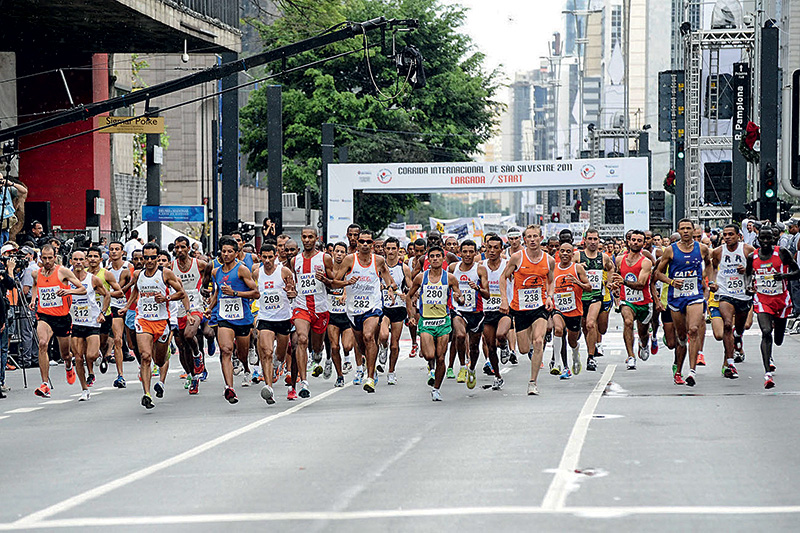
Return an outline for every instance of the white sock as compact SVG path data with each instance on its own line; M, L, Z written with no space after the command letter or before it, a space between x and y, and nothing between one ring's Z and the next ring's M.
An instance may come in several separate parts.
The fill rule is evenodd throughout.
M558 367L562 366L561 350L563 342L563 338L558 336L554 335L553 340L553 356L555 360L557 368Z
M727 365L729 366L734 364L734 362L733 358L728 358L727 361Z

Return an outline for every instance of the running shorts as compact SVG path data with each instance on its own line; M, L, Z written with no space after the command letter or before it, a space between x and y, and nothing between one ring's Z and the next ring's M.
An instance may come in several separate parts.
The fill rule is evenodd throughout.
M363 331L364 322L370 318L377 317L379 320L382 315L382 309L377 308L368 311L362 314L352 316L348 315L348 316L352 330L360 332Z
M311 329L314 333L321 334L325 333L330 319L330 313L327 311L323 313L316 313L303 309L297 308L293 310L292 317L292 321L303 320L307 322L311 325Z
M541 306L536 309L519 311L511 309L510 312L514 322L515 331L522 331L526 330L532 326L536 320L542 319L547 321L551 315L550 311L547 310L545 306Z
M454 314L464 320L468 332L475 333L481 333L484 325L484 312L470 312L454 311Z
M287 336L291 333L292 325L291 320L274 321L258 320L257 329L260 331L268 330L273 332L277 335L282 335Z
M407 309L404 307L389 307L391 308L383 307L383 316L389 319L390 323L404 322L407 318Z
M135 321L135 330L137 334L150 334L156 342L162 343L166 342L169 337L170 329L168 320L158 320L152 321L137 318Z
M449 336L452 330L451 319L449 315L443 318L429 319L421 318L418 325L418 332L421 336L424 332L435 338Z
M91 336L100 334L100 327L92 327L76 325L73 325L71 329L71 336L74 338L78 338L85 339Z
M49 315L44 313L39 313L37 318L41 321L49 325L56 337L69 337L72 324L71 315L68 314L60 316Z
M634 316L634 320L635 320L642 324L649 324L652 319L653 315L653 305L652 303L641 305L633 304L626 301L622 301L621 304L629 308L633 311Z

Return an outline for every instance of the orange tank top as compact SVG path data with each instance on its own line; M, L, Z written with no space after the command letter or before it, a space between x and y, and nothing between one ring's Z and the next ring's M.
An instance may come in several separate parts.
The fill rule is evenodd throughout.
M37 273L37 280L38 302L37 309L38 313L54 316L65 316L69 314L71 305L71 296L58 296L57 292L61 289L69 290L71 288L67 284L60 281L58 275L60 267L56 266L49 276L44 276L41 269Z
M547 277L549 272L548 255L542 251L540 259L536 262L531 261L527 253L527 249L523 248L520 252L521 256L521 263L513 275L513 296L510 306L514 311L533 310L543 306L546 296Z
M578 285L572 282L566 280L567 275L571 275L576 279L578 279L576 264L572 263L568 268L562 270L560 263L556 263L554 271L554 306L557 311L564 316L571 317L582 316L583 310L581 297L584 290Z

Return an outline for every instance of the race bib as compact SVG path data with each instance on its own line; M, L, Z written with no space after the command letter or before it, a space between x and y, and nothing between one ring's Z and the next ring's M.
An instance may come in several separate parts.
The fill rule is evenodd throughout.
M440 284L434 285L425 285L423 293L423 304L432 305L440 305L445 303L445 286Z
M388 289L383 289L382 294L383 306L389 308L404 307L404 303L399 293L395 291L395 299L393 304Z
M146 320L158 320L160 316L161 304L157 303L154 297L146 297L144 298L140 298L137 307L139 317L140 317Z
M744 277L740 275L731 275L726 281L725 288L727 292L732 295L739 295L744 294L745 290L745 284Z
M589 282L591 285L591 290L594 291L600 290L602 288L603 274L604 270L588 270L587 275Z
M83 302L78 304L73 303L71 310L72 319L74 323L81 324L88 324L90 317L90 312L88 303Z
M187 294L190 304L190 309L194 310L195 309L201 309L203 304L202 295L197 291L189 291Z
M627 287L624 288L625 296L625 301L632 303L638 303L644 301L644 292L641 290L634 289Z
M444 326L446 322L446 318L441 318L439 319L423 319L424 321L424 325L428 327L437 327Z
M317 281L314 273L300 273L299 276L297 290L298 294L302 296L310 296L316 293L317 289Z
M564 292L562 293L555 293L554 302L556 309L560 312L565 313L573 311L577 309L576 305L576 301L574 292Z
M281 299L279 291L280 290L274 289L262 292L260 304L260 309L266 311L274 311L280 309Z
M346 311L346 298L344 294L340 295L336 295L330 294L330 313L335 314L344 314Z
M689 277L685 278L677 278L682 279L683 283L681 289L675 288L674 293L675 297L691 297L699 294L698 291L698 279L695 277Z
M39 304L43 309L56 308L61 306L63 302L63 298L57 295L59 287L39 287Z
M459 306L460 309L467 311L474 311L476 308L476 291L470 288L462 289L462 295L464 299L464 304Z
M542 293L542 289L537 287L538 288L527 288L519 289L518 294L519 310L531 310L539 308L543 305Z
M354 295L351 303L350 308L351 314L357 315L360 314L364 314L371 309L369 297L368 295Z
M244 311L242 298L233 297L235 298L224 298L220 300L219 311L219 315L220 319L228 321L236 320L240 320L244 318Z
M497 294L490 294L489 298L484 300L484 311L499 311L501 303L501 296L498 292Z
M774 274L770 273L771 274L756 274L756 281L757 293L770 296L773 295L777 295L783 292L783 288L782 283L774 279Z
M111 300L110 306L113 307L121 309L121 308L125 307L127 303L127 299L123 297L122 298L112 297Z

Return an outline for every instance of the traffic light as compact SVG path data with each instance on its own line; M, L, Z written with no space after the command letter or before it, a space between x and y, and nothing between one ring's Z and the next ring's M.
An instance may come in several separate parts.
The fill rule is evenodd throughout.
M683 161L685 157L685 142L681 140L681 141L676 142L676 159L680 161Z
M560 222L560 213L556 212L555 212L551 214L551 222L556 223Z
M793 203L782 200L778 200L779 211L781 220L786 220L792 218L794 215Z
M748 218L757 218L757 201L752 201L744 204L747 219Z
M778 193L777 174L775 169L772 163L766 163L762 171L762 198L768 201L776 201Z
M575 213L579 213L581 212L582 204L581 200L579 199L577 199L574 204L574 211Z

